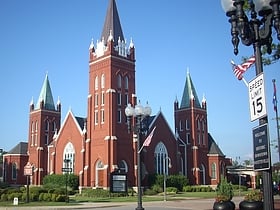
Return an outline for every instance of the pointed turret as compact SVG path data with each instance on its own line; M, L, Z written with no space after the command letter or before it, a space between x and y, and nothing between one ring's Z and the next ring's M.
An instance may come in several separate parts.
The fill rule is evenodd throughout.
M124 41L124 36L123 34L119 16L115 0L110 0L107 11L106 16L105 22L103 28L103 30L101 36L101 40L105 40L106 43L108 40L113 38L114 43L115 47L118 43L118 40Z
M191 106L191 102L193 102L195 108L201 108L201 106L194 86L189 72L187 74L184 90L181 102L181 104L180 108L190 108Z
M46 75L41 91L36 105L35 109L40 109L55 110L55 106L54 103L51 89L48 77L48 75Z

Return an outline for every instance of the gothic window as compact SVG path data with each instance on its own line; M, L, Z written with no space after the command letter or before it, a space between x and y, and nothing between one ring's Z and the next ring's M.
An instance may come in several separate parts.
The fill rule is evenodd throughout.
M189 130L190 129L190 125L188 120L187 118L185 122L186 124L186 130Z
M98 90L98 76L96 76L95 79L95 90Z
M101 76L101 87L102 89L105 88L105 75L103 73Z
M12 180L16 180L17 178L17 164L16 163L12 163Z
M37 146L38 142L38 134L36 132L35 134L34 140L35 144L34 142L35 146Z
M127 106L128 104L128 94L126 92L125 96L125 100L124 102L125 104L123 105Z
M120 74L118 74L117 79L117 86L120 90L122 86L121 82L122 84L122 78Z
M128 76L125 76L125 89L128 90Z
M31 146L35 145L34 144L34 134L35 130L34 126L34 122L32 120L31 127Z
M104 178L102 174L103 174L104 166L103 162L100 160L99 160L96 165L95 171L96 175L95 185L96 187L103 186L103 183L104 179L103 181Z
M98 105L98 93L95 93L95 101L94 102L96 108Z
M217 176L216 172L217 174L216 169L216 163L212 163L211 166L211 179L216 179L216 174Z
M159 142L156 147L155 150L154 156L155 160L155 170L157 174L168 174L168 155L166 147L162 142Z
M94 121L97 126L98 122L98 110L95 110L95 111L94 115L95 113Z
M199 146L201 143L201 141L200 136L201 136L199 132L197 135L197 141Z
M47 134L45 134L45 145L48 145L49 143L49 135Z
M38 122L36 120L35 125L35 132L39 131L38 130Z
M120 105L121 105L122 101L121 100L122 95L121 92L118 92L117 95L117 104Z
M202 133L201 138L202 144L205 145L205 139L204 135L206 134Z
M200 121L201 120L197 119L197 130L200 130Z
M120 123L121 123L121 115L122 113L120 109L118 109L117 112L117 122Z
M56 130L56 122L54 120L52 123L52 131L55 132Z
M118 170L119 168L121 172L128 172L128 168L127 164L125 160L121 160L118 165Z
M105 121L105 114L104 109L101 109L101 123L103 124Z
M75 165L75 150L73 144L70 142L68 142L64 149L63 156L63 168L71 168L71 172L74 173Z
M202 130L204 133L205 129L205 121L203 119L202 124Z
M179 130L182 131L183 129L182 125L182 121L180 119L179 124Z
M49 131L49 121L47 119L45 122L45 131Z
M104 91L102 91L101 96L101 105L104 106L105 102L105 95Z
M188 134L187 132L186 136L186 140L187 144L190 144L191 137L189 132Z

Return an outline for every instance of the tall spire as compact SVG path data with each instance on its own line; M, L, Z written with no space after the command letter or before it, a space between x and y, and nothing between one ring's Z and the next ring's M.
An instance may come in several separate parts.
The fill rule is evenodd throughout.
M54 103L51 89L47 73L46 76L40 93L35 109L39 109L40 107L41 102L43 102L44 106L43 107L48 110L55 110L55 106Z
M189 108L190 106L190 101L193 100L194 100L194 106L198 108L201 108L201 106L195 89L189 72L187 72L187 75L184 90L181 102L181 104L180 108Z
M116 4L115 0L109 0L109 3L106 16L105 22L103 28L100 41L101 39L102 41L104 37L105 44L107 42L110 35L110 32L113 37L114 42L114 46L118 44L119 37L121 41L124 41L124 36L122 30L120 21Z

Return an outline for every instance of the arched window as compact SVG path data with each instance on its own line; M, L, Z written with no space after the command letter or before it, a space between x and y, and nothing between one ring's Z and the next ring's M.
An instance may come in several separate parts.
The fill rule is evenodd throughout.
M120 74L118 74L117 79L117 87L120 89L122 86L122 78Z
M125 76L125 90L128 90L128 83L129 79L128 81L128 76Z
M216 179L216 174L217 176L216 171L216 163L212 163L211 166L211 179Z
M103 186L104 182L103 169L104 171L105 167L102 161L100 159L96 164L95 170L96 174L96 178L95 185L96 187Z
M105 88L105 75L103 73L101 76L101 87L102 89Z
M17 164L16 163L12 163L12 180L16 180L17 178Z
M34 135L35 130L34 126L35 128L34 123L32 120L31 127L31 146L35 145L34 144Z
M47 119L45 122L45 131L49 131L49 121Z
M55 132L56 130L56 122L54 120L52 123L52 131Z
M63 156L63 168L71 168L72 173L74 173L75 163L75 150L73 144L70 142L68 142L64 149Z
M128 168L127 164L125 160L121 160L118 165L118 169L122 170L120 171L123 172L128 172Z
M98 76L96 76L95 79L95 90L98 90Z
M156 147L155 150L154 156L155 160L155 169L157 174L168 174L169 168L168 166L171 164L170 159L168 156L167 150L165 145L161 142L159 142Z

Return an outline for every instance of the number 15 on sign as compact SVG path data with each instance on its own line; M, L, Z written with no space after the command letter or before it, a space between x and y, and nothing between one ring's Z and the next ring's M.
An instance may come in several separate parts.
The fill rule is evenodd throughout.
M253 121L261 118L267 115L266 105L265 94L265 90L264 77L263 73L260 73L256 78L249 82L248 87L249 95L250 115L251 121Z

